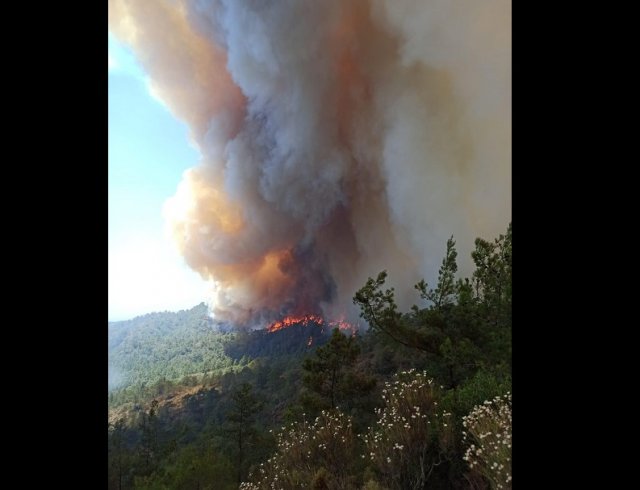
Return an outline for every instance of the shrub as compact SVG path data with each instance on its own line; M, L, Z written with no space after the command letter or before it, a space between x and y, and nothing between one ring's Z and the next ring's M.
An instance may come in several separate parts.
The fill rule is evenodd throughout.
M363 436L367 452L361 457L373 463L379 481L388 487L402 489L423 488L435 468L451 457L450 451L453 441L453 426L450 413L439 408L440 390L426 374L409 370L395 375L396 379L391 382L386 382L382 394L385 404L383 408L377 410L377 427L369 428L369 432Z
M463 418L463 426L467 429L463 433L463 440L469 445L465 453L464 460L467 461L471 470L479 473L487 479L493 489L512 489L511 449L512 445L512 427L511 394L508 393L502 397L498 396L493 399L475 407L469 414Z
M320 488L331 490L355 488L351 477L355 464L356 442L352 429L351 418L338 411L323 411L312 424L306 421L291 424L287 430L284 426L277 436L277 452L264 463L260 464L249 476L249 481L241 484L240 489L251 490L267 489Z

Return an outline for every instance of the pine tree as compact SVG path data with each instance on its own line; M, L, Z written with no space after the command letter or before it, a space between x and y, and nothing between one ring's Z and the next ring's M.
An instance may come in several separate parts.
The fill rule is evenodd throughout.
M372 389L375 383L373 379L358 372L354 367L360 353L360 349L356 342L356 336L347 337L336 327L329 342L325 345L317 349L314 357L305 359L303 363L303 384L313 395L308 394L302 399L303 406L312 412L322 409L334 409L339 405L352 406L353 399L366 394Z
M237 481L239 485L243 480L246 470L246 459L247 449L255 444L257 433L254 423L256 414L262 409L262 403L253 393L252 386L248 383L243 383L239 388L235 390L231 396L232 404L232 408L227 414L228 427L226 431L230 436L233 441L236 448Z
M146 470L150 473L157 462L159 445L158 438L158 421L157 412L159 403L157 399L153 399L148 413L143 413L139 428L141 432L141 448Z

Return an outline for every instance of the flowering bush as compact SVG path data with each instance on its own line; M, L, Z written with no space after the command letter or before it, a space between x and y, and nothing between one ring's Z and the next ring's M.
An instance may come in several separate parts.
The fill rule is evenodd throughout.
M277 436L277 451L271 458L257 467L249 476L249 482L243 482L239 487L246 490L311 488L340 489L355 488L349 480L355 464L355 439L352 429L351 418L337 411L322 411L321 415L315 419L314 423L310 423L306 420L300 423L293 423L287 428L283 427L281 432Z
M463 441L469 445L465 453L464 460L468 462L470 468L488 479L493 489L512 489L511 460L512 430L511 394L508 393L502 397L498 396L493 399L475 407L469 414L463 418L463 425L466 429L463 433Z
M377 427L371 428L363 437L367 452L360 457L373 463L375 471L383 484L389 487L402 489L423 488L435 468L450 457L449 450L453 442L453 426L450 414L437 406L441 391L425 373L408 370L395 375L396 379L391 382L386 382L382 394L385 404L384 408L377 410Z

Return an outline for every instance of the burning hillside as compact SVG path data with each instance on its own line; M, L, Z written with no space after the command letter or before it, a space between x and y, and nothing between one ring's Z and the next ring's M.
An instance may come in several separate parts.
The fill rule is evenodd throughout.
M337 328L344 331L348 331L352 334L356 333L359 327L344 320L337 320L326 322L322 317L315 315L305 315L303 316L290 316L286 317L281 320L272 323L267 327L267 331L270 333L297 325L307 326L311 324L321 327L321 330L324 334L324 325L328 326L330 330Z
M330 339L333 328L341 328L336 322L327 322L322 317L310 315L300 318L298 322L288 318L272 323L268 328L249 330L240 330L233 340L228 343L225 352L231 357L238 360L245 357L252 358L267 358L272 359L305 354L319 346L323 345ZM354 328L343 328L347 325L343 322L341 331L347 335L353 335L358 331Z

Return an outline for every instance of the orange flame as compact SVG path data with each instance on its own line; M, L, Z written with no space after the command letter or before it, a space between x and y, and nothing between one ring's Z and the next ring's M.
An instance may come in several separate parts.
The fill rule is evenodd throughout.
M286 328L287 328L295 324L301 324L307 326L312 321L320 325L324 324L324 320L320 317L316 315L306 315L302 316L289 316L279 321L273 323L266 329L270 333Z
M332 328L336 328L336 327L343 331L346 330L350 331L352 336L356 334L357 330L356 326L342 319L341 319L329 322L329 326Z
M310 322L313 322L320 326L326 325L323 318L317 315L303 315L301 316L288 316L279 321L274 322L267 328L267 332L272 333L279 330L290 327L296 324L301 324L304 326L308 326ZM357 327L350 323L342 319L327 322L327 324L332 329L337 327L341 330L349 330L353 336L357 332ZM311 345L310 341L307 345Z

